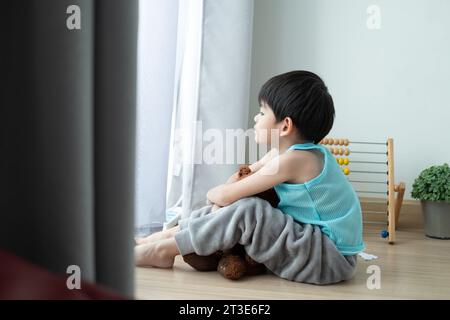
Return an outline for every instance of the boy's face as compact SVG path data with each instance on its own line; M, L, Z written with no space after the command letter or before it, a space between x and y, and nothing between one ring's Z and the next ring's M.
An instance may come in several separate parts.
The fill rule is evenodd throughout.
M271 144L271 129L278 129L276 118L271 108L264 102L262 102L260 107L260 111L254 118L255 123L254 127L255 131L255 140L257 144Z

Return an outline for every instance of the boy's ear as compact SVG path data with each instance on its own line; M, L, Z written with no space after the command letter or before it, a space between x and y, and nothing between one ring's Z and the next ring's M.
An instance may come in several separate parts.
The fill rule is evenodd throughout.
M294 129L294 125L292 120L290 117L286 117L282 122L282 124L280 130L280 136L286 136L290 134Z

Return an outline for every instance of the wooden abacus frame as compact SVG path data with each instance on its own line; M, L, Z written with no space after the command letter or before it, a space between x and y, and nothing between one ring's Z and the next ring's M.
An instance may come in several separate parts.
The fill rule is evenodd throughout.
M387 171L353 171L355 172L366 173L368 174L373 173L378 174L383 173L387 173L387 220L388 230L382 230L382 237L387 237L390 244L394 244L396 236L395 232L399 222L399 217L406 185L402 182L395 184L394 173L394 153L393 138L388 138L386 142L352 141L348 139L338 139L326 137L319 143L323 145L340 146L342 147L330 147L329 149L332 154L336 156L343 155L348 156L352 153L381 154L386 154L386 162L374 161L349 161L348 158L337 158L337 162L341 165L346 165L346 166L352 162L356 162L370 164L387 164ZM360 151L351 151L349 145L352 144L377 145L386 145L386 152ZM384 192L370 191L360 191L363 193L373 193L384 194ZM343 170L344 174L348 175L351 171L347 166ZM368 181L357 181L355 182L374 183L382 183L382 182L366 180Z

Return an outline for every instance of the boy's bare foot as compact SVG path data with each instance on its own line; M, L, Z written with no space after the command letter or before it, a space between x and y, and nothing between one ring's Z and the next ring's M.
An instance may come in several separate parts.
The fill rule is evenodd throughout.
M136 266L151 266L161 268L172 268L174 263L174 259L177 253L179 253L175 243L175 239L167 239L159 241L147 243L136 246L134 251L135 255L135 262Z
M179 231L179 226L178 226L173 227L173 228L154 233L146 237L135 237L135 241L137 245L153 242L174 237L175 233Z

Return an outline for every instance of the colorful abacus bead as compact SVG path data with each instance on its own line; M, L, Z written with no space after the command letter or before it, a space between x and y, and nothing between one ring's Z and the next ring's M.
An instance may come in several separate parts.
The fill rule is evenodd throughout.
M347 167L343 169L344 174L347 175L350 173L349 167L348 169Z
M380 236L383 238L387 238L389 236L389 232L387 230L383 230L380 232Z

